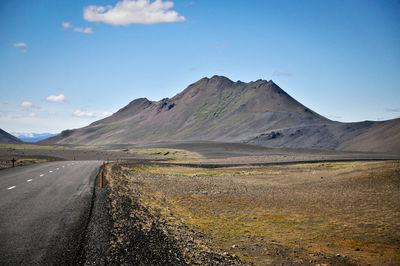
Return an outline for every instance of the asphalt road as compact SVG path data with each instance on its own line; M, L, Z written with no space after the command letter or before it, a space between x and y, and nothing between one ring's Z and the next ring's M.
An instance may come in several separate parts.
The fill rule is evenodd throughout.
M60 161L6 169L0 171L0 265L18 265L71 264L75 264L81 248L81 244L91 207L93 189L95 178L99 171L101 161Z

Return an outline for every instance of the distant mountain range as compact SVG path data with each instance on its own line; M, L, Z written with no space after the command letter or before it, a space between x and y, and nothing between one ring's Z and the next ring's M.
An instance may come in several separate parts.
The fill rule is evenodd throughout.
M58 134L46 133L26 133L12 132L12 134L20 139L25 142L33 142L31 143L37 142L44 139L57 135Z
M0 130L0 143L23 143L23 141L16 137L1 129Z
M160 101L151 101L145 98L136 99L111 116L95 122L83 128L64 131L56 136L46 139L41 143L76 144L106 144L145 143L161 141L192 141L205 140L231 142L239 142L274 147L327 149L386 152L400 154L400 119L376 122L369 121L354 123L343 123L329 120L306 107L294 99L272 81L261 80L245 83L240 81L234 82L224 76L214 76L210 78L204 78L190 85L183 91L170 99L166 98Z

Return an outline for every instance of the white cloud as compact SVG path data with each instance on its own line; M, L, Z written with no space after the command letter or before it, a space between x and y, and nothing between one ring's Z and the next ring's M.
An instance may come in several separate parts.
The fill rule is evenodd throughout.
M76 110L73 114L78 117L95 117L95 114L93 112L83 111L82 111L78 109L79 110Z
M23 42L18 42L20 43L14 43L13 46L16 47L27 47L27 44Z
M20 51L22 53L27 53L28 50L26 49L27 45L27 44L23 42L19 42L17 43L13 43L13 46L17 48L21 48Z
M169 9L173 7L174 3L170 1L157 0L153 2L149 0L124 0L116 3L115 7L109 6L88 6L84 8L84 19L91 22L102 22L116 26L118 25L141 24L149 24L164 23L184 21L186 20L184 16L179 16L176 11L170 11Z
M46 101L51 102L65 102L66 100L65 96L62 94L61 94L57 96L55 95L51 95L47 97L46 96Z
M28 101L24 101L19 105L22 107L33 107L33 103Z
M67 29L71 27L71 23L69 22L62 22L62 27L65 29Z
M84 27L86 28L80 27L72 27L72 24L69 22L63 22L61 23L63 28L66 29L70 29L75 32L78 32L88 34L93 34L93 31L91 27Z
M107 112L102 112L102 115L105 116L109 116L113 114L112 112L109 112L105 111Z
M76 27L72 29L73 31L78 32L79 32L87 34L92 34L93 32L92 28L90 27L83 28L81 27Z

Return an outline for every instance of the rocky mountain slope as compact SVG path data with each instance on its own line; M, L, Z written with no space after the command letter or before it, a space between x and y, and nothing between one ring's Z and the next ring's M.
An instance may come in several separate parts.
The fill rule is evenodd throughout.
M12 135L1 129L0 130L0 143L22 143L23 141Z
M295 100L272 81L258 80L254 82L245 83L240 81L234 82L223 76L214 76L210 78L204 78L190 85L182 92L170 99L166 98L160 101L150 101L145 98L136 99L110 117L97 121L86 127L74 130L67 130L56 136L43 141L44 143L75 144L145 143L159 141L191 141L206 140L232 142L240 142L273 147L280 147L353 150L388 152L400 153L400 134L397 130L400 126L400 119L382 122L343 123L332 121L316 113Z

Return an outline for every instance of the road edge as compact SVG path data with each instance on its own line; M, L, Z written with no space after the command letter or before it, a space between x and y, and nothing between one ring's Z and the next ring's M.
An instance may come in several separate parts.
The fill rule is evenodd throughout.
M81 239L78 252L74 260L74 264L83 265L102 265L107 264L109 254L110 236L110 230L112 226L112 220L109 214L109 192L107 179L105 177L103 189L99 187L100 180L100 167L99 171L95 178L90 209L82 239Z

